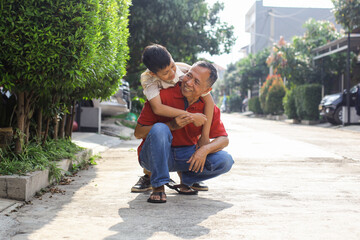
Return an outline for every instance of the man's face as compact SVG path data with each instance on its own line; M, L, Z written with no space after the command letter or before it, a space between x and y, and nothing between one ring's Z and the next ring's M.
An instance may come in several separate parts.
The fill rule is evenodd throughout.
M152 73L154 75L161 79L161 80L166 82L170 82L175 78L176 68L175 62L171 59L170 65L158 71L156 74Z
M181 88L182 94L187 98L194 99L198 99L201 95L206 93L210 91L212 89L208 86L208 82L207 79L209 78L210 74L210 70L206 68L196 65L192 67L191 67L187 74L183 77Z

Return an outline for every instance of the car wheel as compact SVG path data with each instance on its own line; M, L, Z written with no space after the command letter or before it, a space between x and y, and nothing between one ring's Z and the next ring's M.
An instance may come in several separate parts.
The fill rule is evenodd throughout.
M334 113L334 120L337 125L342 124L342 106L341 106L337 108Z
M336 125L337 125L336 121L332 118L326 117L325 120L331 124Z

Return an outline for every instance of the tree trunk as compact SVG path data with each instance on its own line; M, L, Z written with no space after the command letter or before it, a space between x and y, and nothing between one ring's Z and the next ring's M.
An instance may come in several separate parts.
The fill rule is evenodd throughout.
M71 120L70 136L70 138L72 138L73 124L75 117L75 111L76 103L77 102L73 101L72 111Z
M44 137L43 136L42 146L44 146L47 139L49 130L50 118L47 118L46 123L46 127Z
M30 132L30 118L26 117L25 120L25 132L24 130L25 134L25 144L26 146L29 142Z
M70 104L68 107L68 114L66 116L66 125L65 136L66 138L70 138L71 134L71 132L70 134L72 124L71 123L71 115L70 115L72 111L71 106Z
M53 135L54 140L58 140L58 124L59 126L58 122L57 113L54 119L53 118L54 126L54 137Z
M59 125L59 136L57 136L61 139L65 138L64 137L65 123L66 116L65 114L61 117Z
M37 115L37 140L36 140L37 142L41 141L42 125L42 108L40 108L39 110L38 108Z
M15 148L14 152L17 154L19 154L22 152L24 140L24 128L25 124L24 103L25 93L23 92L19 92L21 93L17 93L17 105L16 109L17 121L17 126L16 137Z

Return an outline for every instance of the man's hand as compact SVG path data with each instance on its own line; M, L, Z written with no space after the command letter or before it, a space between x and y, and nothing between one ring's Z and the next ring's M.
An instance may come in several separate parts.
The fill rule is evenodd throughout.
M171 131L176 130L182 128L188 124L193 122L194 121L192 115L190 114L183 114L178 116L169 122L169 127Z
M191 114L193 118L194 119L193 124L197 127L204 125L207 120L206 115L205 115L201 113L191 113Z
M205 146L196 150L195 152L187 162L188 163L190 163L189 170L197 173L200 171L201 172L203 171L207 155L208 155L208 151L206 147Z

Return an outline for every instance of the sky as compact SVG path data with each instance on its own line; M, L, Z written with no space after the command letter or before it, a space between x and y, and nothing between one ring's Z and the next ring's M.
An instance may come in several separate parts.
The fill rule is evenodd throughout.
M213 4L217 1L224 3L224 10L218 14L222 22L226 22L234 26L234 34L237 38L235 45L233 46L230 54L225 54L218 56L211 56L208 54L201 54L200 57L204 57L209 60L213 61L220 66L225 67L229 64L238 61L242 56L240 49L245 46L249 44L250 40L250 34L245 32L245 16L249 9L254 4L255 0L206 0L209 4ZM331 0L263 0L263 4L266 6L293 7L300 7L321 8L325 7L332 8L333 6Z

